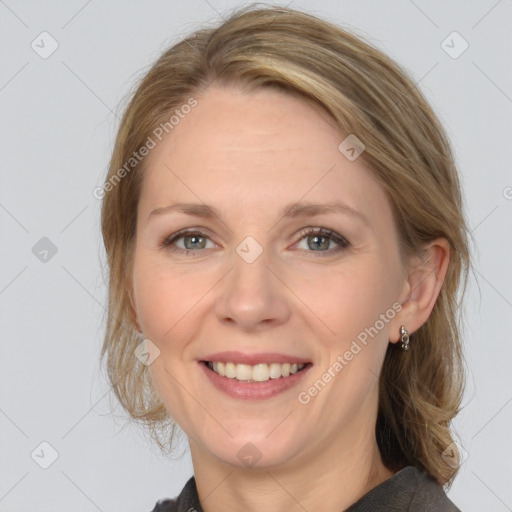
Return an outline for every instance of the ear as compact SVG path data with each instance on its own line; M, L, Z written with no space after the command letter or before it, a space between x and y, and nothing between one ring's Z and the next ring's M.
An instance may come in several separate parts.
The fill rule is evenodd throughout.
M402 305L402 310L395 317L390 327L389 340L394 343L398 342L400 338L399 328L402 324L410 334L418 330L428 319L433 309L445 279L450 259L450 246L447 240L443 238L438 238L426 245L421 256L414 256L409 261L406 281L403 286L399 301Z

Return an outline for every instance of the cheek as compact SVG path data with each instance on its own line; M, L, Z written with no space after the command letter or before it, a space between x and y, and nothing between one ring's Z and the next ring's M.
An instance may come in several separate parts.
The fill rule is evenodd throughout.
M325 421L333 425L349 421L357 414L363 403L371 407L375 406L374 401L370 404L367 400L375 400L379 374L388 344L388 323L382 320L381 315L390 312L388 321L394 316L392 291L389 286L391 278L389 266L381 264L377 258L362 258L358 264L347 265L346 268L316 276L315 279L306 279L302 276L295 282L298 286L297 293L312 312L309 317L320 326L325 326L321 332L326 334L317 338L321 341L320 350L324 353L318 368L302 389L312 400L311 409L328 411L324 417ZM318 385L319 380L325 383L325 387ZM332 406L339 403L339 407Z
M192 428L187 422L192 413L186 408L191 406L189 392L192 385L188 379L189 365L183 364L185 359L190 363L188 348L189 344L197 334L198 321L194 314L199 310L198 301L211 287L200 273L184 273L154 260L150 255L141 254L139 260L135 259L134 278L137 313L145 337L150 339L160 350L160 356L149 366L149 370L154 389L164 403L167 410L175 420L179 420L180 425L188 431ZM194 413L200 416L200 410Z
M185 273L174 270L161 262L157 262L149 255L142 254L135 260L134 269L134 286L137 314L143 331L147 337L153 337L156 342L163 342L194 307L207 290L207 286L201 276L195 273Z
M307 308L311 312L310 317L316 320L322 333L327 334L327 339L334 343L347 344L366 328L373 326L380 316L390 308L392 303L392 292L388 285L392 278L389 271L374 257L355 259L343 267L326 272L323 268L321 272L295 274L294 289L297 296L301 298Z

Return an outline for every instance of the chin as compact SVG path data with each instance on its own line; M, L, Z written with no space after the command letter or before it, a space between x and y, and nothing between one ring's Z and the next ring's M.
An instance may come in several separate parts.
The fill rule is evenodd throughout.
M222 439L219 438L220 434L204 439L202 443L204 448L209 451L211 455L224 463L237 468L258 469L267 469L285 465L296 456L299 451L300 440L292 438L290 432L274 433L269 434L268 428L263 434L258 428L258 432L247 429L241 429L239 435L231 437L223 430Z

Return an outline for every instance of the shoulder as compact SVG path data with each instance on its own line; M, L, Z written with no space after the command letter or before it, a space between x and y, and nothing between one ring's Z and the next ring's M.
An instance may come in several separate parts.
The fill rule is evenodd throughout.
M371 490L345 511L348 512L386 512L390 510L397 512L461 512L446 495L442 487L424 471L413 466L408 466L397 473ZM160 500L155 506L152 512L203 512L199 500L194 477L190 477L179 496L173 499Z
M194 476L192 476L187 482L179 495L173 499L163 499L158 501L151 512L203 512L199 500Z
M436 512L461 512L447 496L441 486L425 472L411 466L411 472L414 477L416 486L412 497L409 509L411 512L415 511Z
M376 512L392 510L398 512L461 512L446 495L442 487L424 471L413 466L407 466L391 477L370 491L349 508L346 512Z
M177 511L176 504L177 506L177 500L175 499L163 499L158 501L154 508L151 512L173 512Z

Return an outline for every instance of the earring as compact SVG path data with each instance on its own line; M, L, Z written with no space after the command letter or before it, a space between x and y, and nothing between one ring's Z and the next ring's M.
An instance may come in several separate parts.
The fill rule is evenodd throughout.
M408 350L410 337L408 332L403 325L400 328L400 339L402 348L404 351Z

